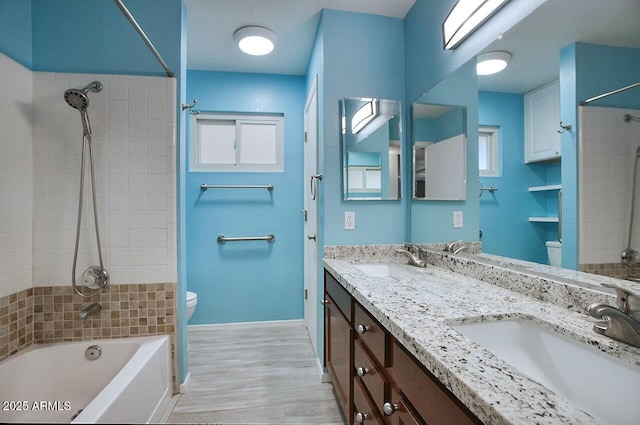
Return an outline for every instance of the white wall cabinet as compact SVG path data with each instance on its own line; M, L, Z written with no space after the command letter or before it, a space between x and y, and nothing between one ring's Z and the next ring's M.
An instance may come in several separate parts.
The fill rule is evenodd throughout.
M561 155L561 134L557 132L560 128L560 99L559 80L524 94L524 105L525 117L524 121L525 129L525 163L558 159Z

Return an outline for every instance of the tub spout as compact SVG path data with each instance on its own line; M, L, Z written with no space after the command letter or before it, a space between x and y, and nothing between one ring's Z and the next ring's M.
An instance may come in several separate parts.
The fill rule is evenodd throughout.
M82 309L79 315L79 319L82 320L86 320L91 316L100 314L100 313L102 309L102 305L101 304L96 302L91 304L87 306Z

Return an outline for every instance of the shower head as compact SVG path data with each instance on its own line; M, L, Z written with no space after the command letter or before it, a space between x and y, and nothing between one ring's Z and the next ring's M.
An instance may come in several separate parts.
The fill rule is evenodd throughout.
M89 104L89 99L87 95L89 91L96 92L100 92L103 88L102 84L98 81L94 81L82 89L69 89L65 91L64 96L65 101L72 107L82 112L86 110Z

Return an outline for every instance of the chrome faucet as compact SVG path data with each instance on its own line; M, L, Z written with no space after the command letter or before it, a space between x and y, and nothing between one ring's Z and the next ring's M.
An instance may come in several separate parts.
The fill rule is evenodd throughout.
M464 249L466 248L464 246L454 251L454 247L458 244L463 242L463 240L456 240L446 245L444 249L445 252L450 252L457 253Z
M99 314L102 310L102 306L101 304L96 302L91 304L87 306L82 309L79 315L79 319L82 320L87 320L90 316Z
M409 263L415 266L424 268L427 264L426 261L421 258L421 249L416 245L412 243L408 242L403 242L404 246L404 249L396 249L396 252L404 254L409 258Z
M593 330L598 333L631 345L636 347L640 347L640 297L636 294L626 289L614 285L606 284L601 285L616 290L616 303L618 308L602 303L594 303L587 307L587 312L592 316L598 319L603 319L594 324Z

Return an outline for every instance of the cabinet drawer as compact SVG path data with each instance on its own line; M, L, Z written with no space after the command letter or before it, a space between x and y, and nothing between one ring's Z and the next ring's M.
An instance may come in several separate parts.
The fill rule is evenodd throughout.
M426 423L430 425L463 425L482 424L479 420L452 394L430 373L426 370L394 340L393 340L391 366L388 370L393 380Z
M385 359L385 330L358 304L354 302L354 319L353 323L354 329L359 338L363 341L378 363L383 366L386 366Z
M382 419L376 408L372 404L366 394L366 392L362 386L362 382L358 379L355 379L353 389L353 400L354 404L353 421L354 425L359 423L370 424L377 424L382 425L383 423Z
M380 410L385 401L385 397L384 386L385 382L380 367L377 362L373 361L363 346L362 341L356 340L354 346L354 356L355 380L361 380L364 384L377 408Z
M325 290L331 297L341 312L350 323L351 320L351 297L349 293L340 285L332 275L325 270Z

